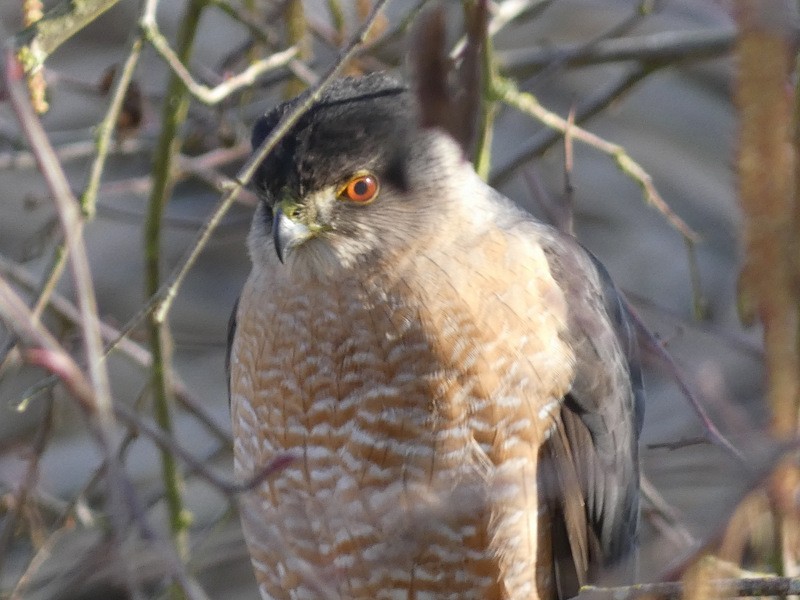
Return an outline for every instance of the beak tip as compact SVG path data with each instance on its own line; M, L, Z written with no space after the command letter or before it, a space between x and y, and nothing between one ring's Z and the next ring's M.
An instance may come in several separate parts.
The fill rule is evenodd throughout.
M281 206L275 206L273 214L272 228L272 232L273 243L277 257L282 264L285 264L287 258L296 248L308 239L313 236L307 225L287 216L283 211Z

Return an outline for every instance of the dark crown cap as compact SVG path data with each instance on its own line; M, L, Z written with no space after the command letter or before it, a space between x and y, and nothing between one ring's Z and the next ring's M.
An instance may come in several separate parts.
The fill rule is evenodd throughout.
M281 189L288 186L301 194L320 186L327 185L351 171L361 168L396 171L396 162L405 154L407 136L413 124L410 97L407 86L397 79L382 73L376 73L362 77L333 80L325 90L321 98L307 111L260 165L254 181L257 188L266 193L268 201L274 198ZM295 108L307 98L307 93L276 107L256 122L251 136L254 150L268 137L283 117Z

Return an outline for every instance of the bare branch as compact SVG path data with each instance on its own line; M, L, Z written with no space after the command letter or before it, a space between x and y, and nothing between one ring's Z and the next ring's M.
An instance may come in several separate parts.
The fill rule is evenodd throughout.
M678 31L660 32L644 36L605 39L596 41L587 52L585 43L570 44L546 48L525 48L498 53L498 65L503 73L521 77L556 62L569 67L577 67L610 62L631 61L642 63L674 63L681 60L710 58L727 54L732 50L735 39L735 29L709 29L696 31Z

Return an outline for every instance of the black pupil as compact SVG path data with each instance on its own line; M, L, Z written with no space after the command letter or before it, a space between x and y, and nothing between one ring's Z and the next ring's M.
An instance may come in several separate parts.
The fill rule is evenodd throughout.
M353 190L356 196L362 196L367 194L369 186L366 180L363 179L358 181L354 184Z

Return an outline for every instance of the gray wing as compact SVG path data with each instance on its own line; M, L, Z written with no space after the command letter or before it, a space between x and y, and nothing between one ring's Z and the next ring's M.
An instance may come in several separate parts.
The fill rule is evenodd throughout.
M225 361L226 378L227 384L229 404L230 406L230 376L231 372L230 367L231 356L233 340L235 336L237 323L237 314L239 301L238 297L234 304L231 315L230 315L228 324L227 343Z
M556 430L542 451L544 499L555 516L553 539L554 574L559 583L558 596L567 597L576 593L579 586L596 579L600 575L615 571L617 580L631 577L639 522L639 487L638 442L643 416L643 383L637 356L636 337L621 297L602 264L572 238L554 233L542 240L553 276L565 293L569 307L567 340L575 352L576 376L562 408Z

